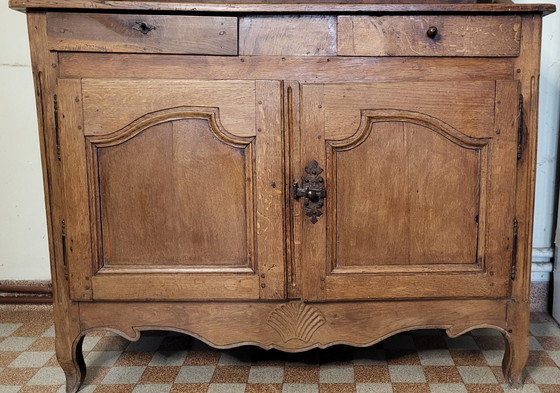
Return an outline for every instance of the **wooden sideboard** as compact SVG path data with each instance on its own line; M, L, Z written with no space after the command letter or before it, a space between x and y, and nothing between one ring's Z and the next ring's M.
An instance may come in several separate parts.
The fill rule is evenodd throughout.
M219 349L248 344L294 352L341 343L366 347L393 334L411 329L443 328L451 338L478 327L498 329L508 342L502 369L509 384L520 385L528 351L529 297L541 20L554 6L527 4L411 4L362 2L244 2L11 0L10 6L27 11L39 119L54 291L57 357L67 377L67 392L77 392L86 374L80 343L92 329L110 329L134 341L144 330L163 329L188 333Z

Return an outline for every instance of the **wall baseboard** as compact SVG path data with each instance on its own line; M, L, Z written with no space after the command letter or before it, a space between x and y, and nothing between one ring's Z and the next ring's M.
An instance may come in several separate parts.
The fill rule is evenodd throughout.
M50 281L31 281L9 280L0 281L0 304L47 304L52 303L52 285Z
M542 248L534 247L532 251L532 257L531 282L549 282L551 279L551 272L553 271L554 265L553 261L554 255L554 249L551 247Z
M52 303L52 285L50 281L9 280L0 280L0 304L47 304ZM553 269L553 264L550 260L554 257L554 250L551 248L533 248L532 277L531 281L535 283L546 283L550 281L551 273ZM532 299L533 303L538 297L542 303L543 294L547 291L542 289L532 294ZM537 284L533 284L536 290Z

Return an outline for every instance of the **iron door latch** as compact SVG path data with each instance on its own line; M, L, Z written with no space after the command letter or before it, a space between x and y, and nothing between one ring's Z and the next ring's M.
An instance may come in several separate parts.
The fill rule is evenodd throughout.
M319 166L317 161L313 160L305 169L306 174L302 178L302 188L296 181L293 186L294 198L297 200L304 197L304 202L303 206L306 216L310 217L310 221L314 224L317 222L319 217L323 214L322 210L326 196L326 190L324 187L324 179L320 174L324 171Z

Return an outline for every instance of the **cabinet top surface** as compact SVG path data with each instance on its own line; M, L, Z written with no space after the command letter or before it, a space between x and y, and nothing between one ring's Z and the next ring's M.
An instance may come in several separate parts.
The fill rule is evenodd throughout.
M323 0L319 1L305 0L237 0L232 1L218 0L203 0L199 1L181 0L9 0L10 7L20 9L69 9L114 10L162 11L171 12L175 11L184 12L257 13L372 13L429 12L473 12L477 13L532 12L547 14L555 11L555 6L551 4L516 4L503 2L499 3L477 3L473 0L335 0Z

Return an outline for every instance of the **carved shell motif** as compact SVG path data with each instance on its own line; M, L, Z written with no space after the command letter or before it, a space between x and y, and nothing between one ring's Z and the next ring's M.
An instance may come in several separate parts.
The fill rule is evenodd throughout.
M277 307L270 315L267 322L269 326L276 330L285 342L295 339L300 340L304 342L308 342L316 331L325 323L325 318L318 309L303 303L292 302Z

